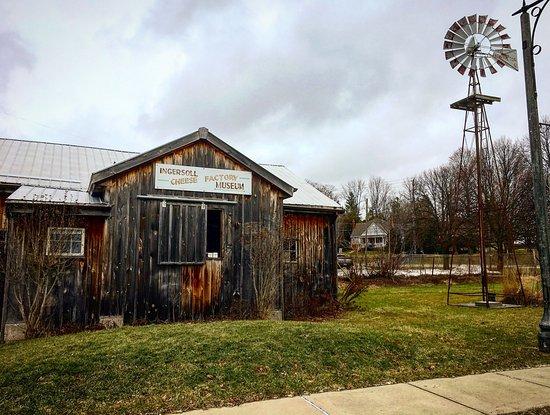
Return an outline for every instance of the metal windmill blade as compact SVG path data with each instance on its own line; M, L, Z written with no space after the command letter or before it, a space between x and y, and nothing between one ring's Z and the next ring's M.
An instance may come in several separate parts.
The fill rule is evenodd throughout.
M444 54L451 67L463 75L475 76L476 72L484 78L488 73L497 74L497 68L506 66L517 70L517 51L511 48L509 41L510 36L505 33L506 28L495 19L490 18L486 15L473 15L465 16L453 23L446 32L443 44Z

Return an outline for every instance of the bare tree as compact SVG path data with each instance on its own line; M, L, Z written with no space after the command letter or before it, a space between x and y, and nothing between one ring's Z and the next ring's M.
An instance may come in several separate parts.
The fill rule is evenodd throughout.
M14 213L13 220L10 224L9 235L11 247L6 263L6 268L5 272L11 294L11 299L26 326L26 337L36 337L49 330L52 313L56 306L62 306L56 303L56 290L63 280L74 270L76 257L64 255L66 240L52 238L51 229L62 231L58 226L72 227L76 220L70 207L65 205L43 204L35 204L29 213Z
M514 242L527 228L534 232L534 225L532 215L532 196L529 161L520 143L502 137L494 143L494 158L491 170L485 176L485 183L486 217L490 233L489 240L498 253L498 267L501 272L504 264L504 253L512 251Z
M381 177L371 177L368 182L368 191L370 207L370 215L374 217L387 217L389 211L391 199L391 185Z
M543 160L546 171L550 171L550 116L546 115L541 118L541 124L543 124L541 128L541 143L543 156Z
M341 194L343 199L347 202L350 201L359 211L361 205L364 201L368 187L366 182L362 179L352 179L342 186L342 190Z
M422 212L425 217L429 219L432 228L435 232L437 246L442 253L448 253L451 245L451 213L453 182L453 177L450 169L447 165L424 172L421 176L422 184L420 191L423 202L422 206L425 210Z
M342 191L341 195L344 203L345 214L339 217L337 224L338 235L337 238L339 247L349 248L352 230L356 224L361 221L361 205L365 196L367 188L366 182L361 179L355 179L348 182L342 186Z
M329 184L325 184L309 180L306 181L312 186L331 199L337 202L338 202L338 192L336 186Z
M422 244L422 219L420 215L419 202L419 193L420 179L416 176L404 180L403 188L400 194L400 198L402 206L402 217L400 218L403 231L403 248L413 253L417 253Z
M250 223L249 228L246 232L249 238L247 245L249 254L249 263L254 293L254 300L255 310L259 318L265 319L271 317L275 311L281 285L282 259L282 254L283 242L279 232L274 232L270 226L264 226L258 223Z

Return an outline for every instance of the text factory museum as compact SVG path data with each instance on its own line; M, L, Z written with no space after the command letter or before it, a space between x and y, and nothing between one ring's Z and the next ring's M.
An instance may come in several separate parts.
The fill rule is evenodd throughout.
M229 316L254 317L263 301L271 299L275 306L272 315L287 318L307 312L333 298L336 292L336 217L342 210L339 205L283 166L257 164L204 128L142 154L63 144L5 139L0 139L0 279L2 335L7 327L21 324L33 310L50 329L92 326L109 319L131 324ZM40 278L47 281L38 281L36 268L42 269Z

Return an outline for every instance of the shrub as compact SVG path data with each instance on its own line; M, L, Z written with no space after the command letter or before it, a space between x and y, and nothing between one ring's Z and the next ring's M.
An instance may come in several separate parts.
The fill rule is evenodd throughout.
M523 293L518 277L517 272L515 268L505 268L502 274L503 301L508 303L530 305L542 305L542 293L540 277L533 272L531 273L536 275L522 275L521 279L523 287Z
M404 258L402 254L395 253L389 252L390 253L384 252L376 255L373 259L369 264L369 277L372 278L395 279L394 278L400 269L402 265Z
M344 307L349 307L353 301L356 298L368 289L369 269L369 262L367 254L361 254L353 257L352 265L348 268L343 268L343 274L340 279L342 283L339 298L340 304Z

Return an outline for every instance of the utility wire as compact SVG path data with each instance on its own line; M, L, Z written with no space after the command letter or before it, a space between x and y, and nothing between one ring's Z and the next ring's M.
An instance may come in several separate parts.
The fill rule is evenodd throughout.
M19 116L8 112L4 109L0 107L0 113L6 116L8 116L16 119L22 121L34 124L41 127L49 129L57 133L62 132L65 137L65 133L69 133L73 137L67 137L70 138L88 141L94 141L88 137L83 137L78 135L74 135L74 133L67 130L62 129L58 127L54 127L28 118Z

